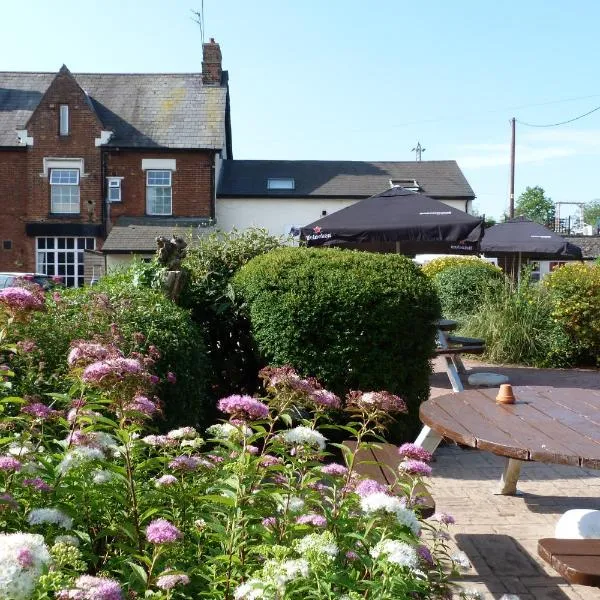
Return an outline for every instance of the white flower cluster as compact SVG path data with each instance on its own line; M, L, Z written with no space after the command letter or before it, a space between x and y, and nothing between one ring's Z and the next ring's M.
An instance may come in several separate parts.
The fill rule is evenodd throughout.
M451 560L456 563L459 568L466 570L470 569L472 565L466 553L462 551L459 551L451 557Z
M115 476L113 472L106 470L94 470L92 479L95 484L102 484L107 483L113 480Z
M228 423L218 423L207 428L206 433L212 438L224 440L239 438L241 436L248 437L252 435L252 430L248 427L244 425L238 427Z
M298 497L293 496L288 499L284 498L281 501L278 508L280 512L285 512L286 510L292 513L297 513L303 510L305 503L303 499Z
M167 437L174 439L184 439L189 440L194 439L198 437L198 433L194 427L188 426L189 427L184 427L177 429L172 430L167 433Z
M283 440L290 445L306 445L324 450L327 439L318 431L305 426L299 426L287 431L282 434Z
M416 550L410 545L404 542L390 539L385 539L377 543L370 551L371 556L375 559L381 558L387 562L404 567L408 567L414 570L418 565L418 556Z
M43 536L35 534L18 533L0 534L0 598L5 598L13 600L25 600L31 597L38 579L42 573L45 566L51 562L51 557L47 547L44 542Z
M65 529L72 529L73 519L59 509L53 508L40 508L31 510L27 518L30 525L47 524L54 524Z
M55 537L54 543L57 544L61 543L64 544L79 547L80 543L79 539L77 537L70 535L59 535Z
M336 545L334 536L329 530L319 534L317 533L310 534L296 541L294 545L296 551L310 562L320 563L332 561L337 555L339 551L338 546Z
M92 461L105 460L105 455L99 448L84 446L78 446L68 451L57 467L58 471L62 474L66 474L71 469Z
M272 581L275 586L283 593L286 584L298 578L307 578L309 574L309 563L304 559L296 559L294 560L288 560L281 562L274 560L270 560L266 562L263 568L264 577L268 582Z
M378 492L361 497L361 509L367 514L372 514L379 511L390 513L395 515L399 523L407 527L416 535L420 533L421 526L415 514L412 510L406 508L400 498L386 494L385 492Z
M199 448L204 444L204 440L200 437L197 437L193 439L184 439L180 442L180 446L183 447L189 447L195 449Z
M251 579L236 588L234 592L234 600L255 600L266 597L265 595L267 584L259 579Z

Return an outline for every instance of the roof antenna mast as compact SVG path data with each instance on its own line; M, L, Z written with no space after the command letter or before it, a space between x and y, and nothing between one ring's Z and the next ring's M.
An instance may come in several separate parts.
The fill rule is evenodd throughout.
M194 10L192 9L191 11L193 14L192 20L199 25L201 39L201 43L204 44L204 34L205 30L204 21L204 0L201 0L201 6L199 11Z
M422 158L422 152L426 152L426 148L421 147L421 145L419 141L416 146L411 151L411 152L415 152L415 159L417 162L421 162Z

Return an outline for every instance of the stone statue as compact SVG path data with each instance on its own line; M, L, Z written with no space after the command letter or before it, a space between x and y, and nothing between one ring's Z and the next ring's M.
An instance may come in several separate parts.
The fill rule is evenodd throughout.
M177 271L181 269L181 263L187 252L186 248L187 244L183 238L176 236L174 236L170 239L164 236L160 236L155 239L157 246L157 256L159 264L165 267L170 271Z

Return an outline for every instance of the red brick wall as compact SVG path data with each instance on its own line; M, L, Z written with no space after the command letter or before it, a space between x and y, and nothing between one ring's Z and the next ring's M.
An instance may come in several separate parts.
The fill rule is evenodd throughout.
M0 223L0 271L21 271L23 266L33 254L29 249L28 239L25 233L25 224L27 189L26 165L27 161L27 155L25 151L16 150L12 151L0 151L0 196L2 203ZM12 241L12 250L3 250L3 241Z
M94 139L100 137L102 127L90 106L84 93L68 72L61 71L42 99L27 126L28 135L34 139L34 145L28 148L28 200L27 213L29 221L87 223L101 223L102 198L101 153L100 148L95 146ZM50 190L49 179L40 175L43 171L43 157L84 158L84 172L80 178L80 214L66 217L50 215ZM70 132L68 136L59 136L59 106L66 103L69 107Z
M212 152L183 152L173 153L158 151L150 151L106 150L106 176L124 177L121 183L122 203L112 203L110 210L112 223L120 216L146 216L146 172L142 170L142 159L176 159L176 171L172 173L172 209L174 217L211 217L213 164L214 158Z

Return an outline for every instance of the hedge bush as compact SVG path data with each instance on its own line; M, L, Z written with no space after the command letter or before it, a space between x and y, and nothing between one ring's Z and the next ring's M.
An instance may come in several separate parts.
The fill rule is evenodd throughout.
M203 425L212 422L214 415L214 400L208 388L209 374L208 356L201 329L194 324L188 311L175 305L161 291L133 285L131 270L114 276L104 277L95 287L66 290L54 298L48 297L46 311L35 315L31 322L19 324L15 332L19 339L33 340L38 348L17 358L30 363L27 377L16 381L17 392L27 394L44 392L48 389L66 391L64 377L67 367L64 358L73 340L94 338L106 342L114 335L125 352L138 351L145 352L153 344L161 354L153 369L162 380L158 392L164 406L164 420L157 423L160 428L182 424ZM168 371L175 373L177 382L171 383L166 380ZM32 364L41 366L32 371ZM145 337L133 336L140 332Z
M409 406L411 421L407 435L412 435L418 428L418 406L429 394L429 361L434 347L435 329L434 321L440 316L440 307L433 285L409 259L400 255L368 253L329 249L285 248L254 258L237 273L233 280L235 290L246 302L254 336L264 360L277 365L290 364L303 374L317 377L329 388L341 395L350 389L385 390L401 395Z
M237 270L252 258L284 245L286 240L282 237L269 235L265 229L248 229L243 231L217 232L202 237L198 244L190 247L184 265L189 273L188 283L179 300L180 305L191 309L194 321L202 326L205 332L212 365L212 381L215 393L222 396L241 391L253 392L256 386L258 370L262 365L257 362L255 349L248 321L240 312L230 280Z
M600 266L580 263L570 263L549 274L544 280L543 285L549 290L552 309L552 317L568 338L569 342L563 349L564 355L569 362L579 365L589 365L600 364Z
M477 268L485 268L492 272L502 273L502 270L494 264L474 256L444 256L432 260L421 267L424 273L430 277L435 277L436 275L449 268L460 266L473 266Z
M501 271L495 268L491 270L485 262L481 261L470 265L462 264L448 267L433 276L433 281L438 292L444 317L461 319L477 311L484 298L488 292L500 291L504 280L504 276Z

